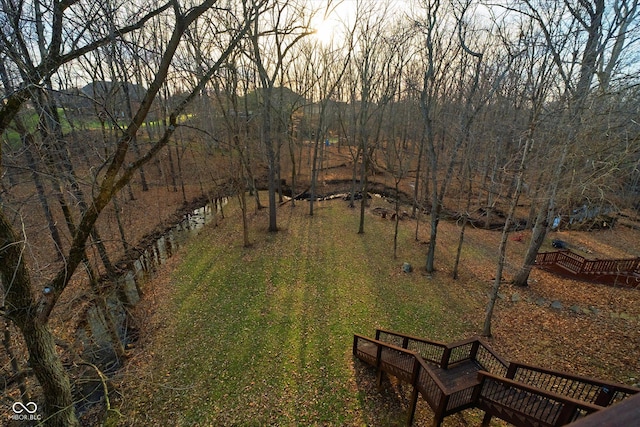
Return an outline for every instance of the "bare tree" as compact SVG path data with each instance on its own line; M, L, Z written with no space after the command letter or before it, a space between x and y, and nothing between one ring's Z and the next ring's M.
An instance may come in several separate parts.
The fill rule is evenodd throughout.
M351 88L352 118L351 118L353 138L357 145L356 155L354 159L354 182L357 162L360 157L360 192L361 196L358 234L364 233L365 211L368 201L368 178L373 166L373 155L378 147L381 137L383 118L387 107L392 98L397 87L396 80L399 76L390 64L394 54L393 47L389 41L383 23L390 18L388 9L384 6L380 10L376 10L371 4L363 3L361 7L366 7L356 24L356 54L352 56L353 63ZM356 192L352 191L352 202Z
M496 301L498 297L499 289L502 282L502 275L506 259L507 238L511 227L517 205L521 194L523 179L523 175L526 163L530 140L527 139L524 144L518 169L516 172L516 188L511 202L511 206L503 227L498 253L498 260L494 282L487 307L483 328L483 336L491 337L491 325L492 317Z
M265 148L268 167L269 219L268 231L274 232L278 230L277 226L276 191L279 166L277 154L280 146L280 139L274 141L273 122L274 107L276 106L274 89L276 81L283 71L284 63L288 58L292 48L305 37L312 34L308 22L304 22L304 9L293 1L286 2L275 2L263 11L262 20L255 20L251 29L252 51L252 58L256 66L262 91L262 122L261 135ZM267 27L263 28L259 23L266 23ZM271 57L272 61L267 60Z
M180 45L186 28L193 24L215 4L215 0L209 0L184 11L175 3L169 3L145 15L133 25L123 27L120 36L140 28L153 17L172 9L174 25L159 67L130 123L123 130L114 150L106 161L97 177L91 199L76 225L70 246L65 256L64 266L38 291L34 288L24 255L26 241L7 215L4 208L0 208L0 254L3 260L0 269L5 296L4 313L20 330L29 352L31 364L43 391L45 402L44 409L47 425L60 426L77 425L68 377L56 352L54 337L48 324L51 314L75 271L85 258L85 247L100 214L118 191L127 185L133 174L152 159L167 144L178 125L177 117L222 64L248 29L248 24L255 16L255 9L247 10L236 28L231 28L226 48L220 52L219 58L189 95L174 109L169 118L169 125L162 136L141 156L126 162L132 144L169 72L174 56ZM44 17L38 8L41 4L35 7L36 25L45 24L44 19L50 18L48 34L51 42L39 44L49 49L40 55L41 65L34 65L28 53L20 20L10 19L15 25L1 35L2 48L21 68L23 83L20 89L8 95L0 113L0 130L4 131L16 115L22 104L30 97L38 94L34 89L42 79L58 69L61 65L89 52L113 38L111 34L63 54L62 48L68 46L77 46L80 40L70 40L68 45L62 41L65 31L65 10L75 3L54 3L53 13ZM27 11L14 8L14 4L4 3L3 14L11 10L16 18Z
M546 195L541 203L533 233L523 265L514 279L515 285L526 286L531 267L558 210L558 197L566 166L579 144L580 129L585 122L586 106L588 100L593 92L593 83L599 68L603 88L608 87L612 72L621 59L628 27L637 15L637 2L621 2L607 3L603 0L584 1L574 6L565 1L561 8L559 4L552 8L543 7L530 1L524 2L526 8L518 11L531 19L539 30L555 66L555 71L561 80L562 86L556 116L557 129L554 138L564 141L560 146L550 173L546 175ZM608 16L606 8L613 4L614 12L610 25L604 25ZM613 44L608 62L603 58L610 50L603 47ZM567 62L561 59L566 54L571 55L573 61ZM570 16L572 20L567 25L565 16Z
M400 184L408 175L410 166L414 159L414 146L409 141L408 119L409 115L406 111L410 104L408 100L409 92L404 90L404 79L405 69L410 61L412 54L416 54L412 50L413 28L407 29L400 25L392 28L386 38L387 46L392 47L392 52L387 60L393 72L387 73L389 84L393 88L389 90L390 98L389 102L387 120L384 127L386 131L382 137L384 142L380 148L384 152L385 170L392 175L394 184L394 215L391 217L395 218L393 251L394 257L397 258L400 214Z
M314 61L309 61L312 81L314 85L312 93L312 109L317 110L317 122L313 132L313 151L311 163L311 178L310 193L309 214L313 215L320 164L318 158L323 142L326 138L330 122L328 115L332 111L333 98L348 69L353 49L354 29L344 28L346 33L342 45L334 46L335 45L324 46L317 40L313 45L309 45L307 51Z
M240 55L233 55L215 80L214 94L227 131L227 138L231 147L237 155L237 161L230 155L230 161L231 169L237 172L231 176L234 190L237 194L241 210L243 229L243 244L246 248L251 245L249 233L247 198L247 188L253 184L250 156L248 152L250 148L250 138L248 130L248 122L250 118L248 111L241 108L240 89L241 72L237 61L241 61Z
M441 29L444 12L439 1L424 3L426 17L421 25L426 34L425 59L427 65L421 92L421 109L424 127L424 140L426 144L426 153L429 163L429 171L431 211L429 248L426 259L426 271L430 273L436 269L434 265L438 225L443 207L444 199L453 175L454 167L463 143L467 140L471 126L478 112L491 96L493 89L491 88L480 100L476 99L483 62L483 53L474 51L468 47L465 39L466 25L464 15L470 3L464 5L456 23L457 35L460 42L460 46L448 45L444 40L445 36ZM441 169L439 159L441 155L436 148L435 115L437 104L442 101L442 90L446 76L445 72L450 66L452 61L459 61L461 71L465 69L467 55L476 61L471 74L470 88L466 93L459 91L459 101L462 105L460 119L460 130L450 151L443 178L438 186ZM436 49L441 51L437 57ZM501 79L498 75L496 82ZM461 79L467 76L461 75Z

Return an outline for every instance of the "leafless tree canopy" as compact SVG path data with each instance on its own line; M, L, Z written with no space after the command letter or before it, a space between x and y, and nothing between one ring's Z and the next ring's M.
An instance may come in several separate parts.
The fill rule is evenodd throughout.
M638 0L524 1L425 0L404 3L368 1L336 2L254 0L152 1L63 0L0 0L0 135L0 282L2 289L2 314L17 345L6 347L23 397L40 393L49 425L77 425L68 372L61 362L60 337L52 333L74 327L57 309L63 300L88 296L105 315L117 358L127 358L97 279L117 276L117 262L132 250L134 233L122 216L128 203L148 192L178 193L186 203L192 196L190 185L207 198L219 194L238 196L244 216L248 211L247 190L255 197L256 210L263 207L257 189L268 188L269 231L277 231L277 207L286 192L310 194L310 215L322 172L325 146L334 144L351 160L350 204L362 193L359 233L365 233L366 195L370 179L380 172L393 177L397 201L401 182L411 181L413 216L429 214L430 240L424 263L428 272L435 271L438 221L453 208L467 220L471 211L482 211L488 228L501 210L522 199L531 207L525 226L535 229L528 256L515 282L525 286L533 260L554 219L581 209L608 210L640 207L640 80L640 11ZM38 385L24 380L28 358ZM323 20L331 24L331 38L316 29ZM250 246L251 238L245 216L244 243ZM117 291L123 305L129 304L121 289Z

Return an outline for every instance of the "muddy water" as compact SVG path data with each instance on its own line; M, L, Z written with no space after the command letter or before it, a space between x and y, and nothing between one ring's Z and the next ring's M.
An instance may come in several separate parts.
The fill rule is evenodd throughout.
M106 316L110 316L118 332L119 337L125 349L137 340L137 329L128 315L128 308L136 304L141 299L143 284L149 280L160 265L164 264L178 249L201 231L209 223L213 221L227 202L225 198L189 212L175 225L141 252L138 258L129 263L127 270L118 278L112 292L106 296L109 314L103 312L91 303L86 309L84 319L76 333L77 344L82 348L82 358L95 365L106 375L113 375L121 365L115 352L108 332ZM83 369L73 374L76 379L74 388L77 414L82 417L92 406L104 400L104 387L97 373L92 369ZM118 288L123 291L118 295Z
M156 271L157 267L165 263L179 247L201 231L203 227L215 218L214 208L217 216L220 212L221 208L228 200L222 199L221 204L209 204L203 207L199 208L184 216L182 220L142 252L139 257L130 264L129 268L118 280L118 285L124 288L129 305L134 305L139 301L141 294L140 285L146 281Z

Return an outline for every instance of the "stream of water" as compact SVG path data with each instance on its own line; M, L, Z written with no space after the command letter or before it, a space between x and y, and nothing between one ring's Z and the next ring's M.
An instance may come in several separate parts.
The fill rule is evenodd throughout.
M214 220L229 199L223 198L199 208L183 216L181 220L140 253L138 258L129 263L127 270L119 276L111 293L106 297L109 314L113 320L125 348L133 344L137 338L137 328L133 326L124 303L129 306L137 304L141 298L143 286L153 275L159 266L163 264L182 246L201 231L205 225ZM91 303L86 310L86 320L76 332L76 337L83 349L82 358L98 366L106 376L112 375L122 366L113 348L104 313ZM75 396L77 412L80 416L95 404L101 402L104 397L104 389L100 378L89 369L80 374L82 380L76 381ZM127 301L122 301L122 295L118 295L117 289L123 290Z

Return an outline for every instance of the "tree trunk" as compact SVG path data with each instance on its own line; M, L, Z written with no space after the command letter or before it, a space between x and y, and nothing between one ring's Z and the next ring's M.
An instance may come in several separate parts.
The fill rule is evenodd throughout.
M482 336L489 337L492 335L491 330L491 321L501 282L506 256L507 239L510 226L516 210L522 187L522 177L529 147L529 139L525 144L520 165L518 170L517 183L510 209L503 228L499 250L499 257L496 270L496 274L489 302L487 307Z
M21 398L23 402L27 402L31 400L29 394L26 382L25 383L26 372L20 369L18 360L14 354L12 344L10 326L9 321L4 321L3 345L11 364L13 375L17 377L18 386L20 390Z
M99 234L97 228L94 227L91 232L91 237L98 251L99 256L108 276L113 277L117 276L115 268L111 262L107 252L106 248L102 239ZM70 232L73 233L73 231Z
M276 183L277 171L276 154L273 143L271 126L272 92L272 85L265 84L263 114L262 135L266 150L268 169L268 190L269 212L269 219L268 232L278 232L277 226L276 193Z
M400 180L396 178L395 183L395 213L394 236L394 259L397 259L397 246L399 226L399 184Z
M251 246L249 235L248 223L247 214L247 209L246 192L242 189L241 189L238 196L242 214L243 236L243 247L247 248Z
M419 144L416 170L415 181L414 180L412 215L413 218L417 218L417 210L420 209L420 204L418 201L419 197L420 177L422 166L422 160L424 149L424 137L422 137ZM416 239L417 241L417 234Z
M24 151L27 159L28 164L31 170L31 174L35 185L39 200L45 216L50 233L55 245L55 249L57 253L57 260L62 260L62 241L55 221L52 214L45 192L44 185L37 171L35 159L31 152L31 148L35 143L32 136L29 134L25 134L27 140L29 141ZM20 122L16 118L16 123ZM27 131L25 127L23 131Z
M123 223L120 214L120 210L118 201L118 197L115 193L112 200L113 205L115 217L121 241L125 255L129 250L130 246L126 238L126 235Z
M471 204L471 200L473 188L470 167L468 162L465 171L465 177L468 182L468 191L466 205L460 232L457 250L456 254L456 258L453 270L452 277L455 281L458 277L458 269L461 256L461 253L464 241L464 237L469 216L469 212Z
M437 230L441 208L440 201L441 197L438 196L437 185L437 158L435 150L432 132L428 132L428 144L430 159L430 175L432 191L431 196L430 227L430 239L426 262L426 269L427 273L433 273L435 269L434 267Z
M42 323L30 315L24 322L16 322L25 340L30 357L29 362L32 367L42 389L45 400L42 417L44 424L50 427L71 427L79 425L76 416L69 378L56 352L54 337L46 323Z
M23 255L24 241L18 238L1 208L0 211L0 257L2 261L0 265L0 273L3 283L11 283L5 289L5 297L6 317L13 321L20 330L24 338L30 357L29 362L42 388L45 399L43 419L51 426L77 426L78 422L75 415L69 379L56 352L54 338L45 321L41 320L37 314L38 309Z
M364 227L365 209L367 201L368 182L367 175L367 164L369 160L366 144L366 139L365 139L362 152L363 155L361 171L361 193L360 218L359 225L358 234L364 234Z
M350 197L349 198L349 207L354 209L355 205L355 198L357 179L357 162L360 156L361 152L362 151L359 145L355 156L353 160L352 179Z
M318 176L317 166L318 160L318 150L319 138L316 136L314 143L313 153L312 160L311 181L311 185L309 205L309 215L312 216L314 215L314 205L316 193L317 180Z
M177 160L178 172L178 177L180 181L182 195L184 204L187 204L187 199L185 186L184 182L185 182L182 170L182 155L179 149L178 144L176 144L175 148ZM182 138L180 138L180 143L182 143Z
M277 147L276 152L276 163L277 167L276 168L276 189L278 196L278 203L283 203L284 200L283 195L282 177L281 170L281 153L282 143L278 140L276 147ZM281 130L278 134L280 135Z
M237 193L239 204L241 209L241 213L243 230L243 247L248 247L251 245L249 235L249 227L247 215L248 211L246 192L245 183L247 179L245 175L245 168L242 163L243 155L242 150L238 148L240 154L241 162L239 166L240 175L237 182L234 185L234 189ZM238 140L236 138L236 147L240 147ZM220 206L222 212L222 203L221 201Z
M173 193L178 191L177 184L177 179L173 158L172 151L170 148L167 150L169 163L170 173L171 185L173 189Z
M288 145L291 164L291 207L294 208L295 206L295 200L294 196L296 192L297 166L296 162L294 140L293 136L289 140L289 144ZM292 135L294 131L291 131Z
M437 229L439 221L439 212L438 214L439 208L434 206L431 211L430 234L430 238L427 256L426 263L426 271L429 273L433 273L435 270L434 264L435 260L435 252L437 233Z
M548 231L548 222L547 218L549 205L549 200L547 203L542 206L538 213L532 233L531 240L522 266L516 275L513 281L513 285L524 287L528 285L528 279L531 271L534 265L537 254L545 238Z
M364 229L365 207L367 202L368 180L365 172L362 178L362 183L360 211L360 218L359 225L358 234L364 234L365 230Z
M515 278L514 283L519 286L526 286L529 274L535 262L535 258L544 240L549 229L549 222L554 215L556 197L566 158L569 152L570 147L568 143L565 143L562 148L561 154L558 160L550 182L550 188L546 199L537 217L532 236L523 265Z

